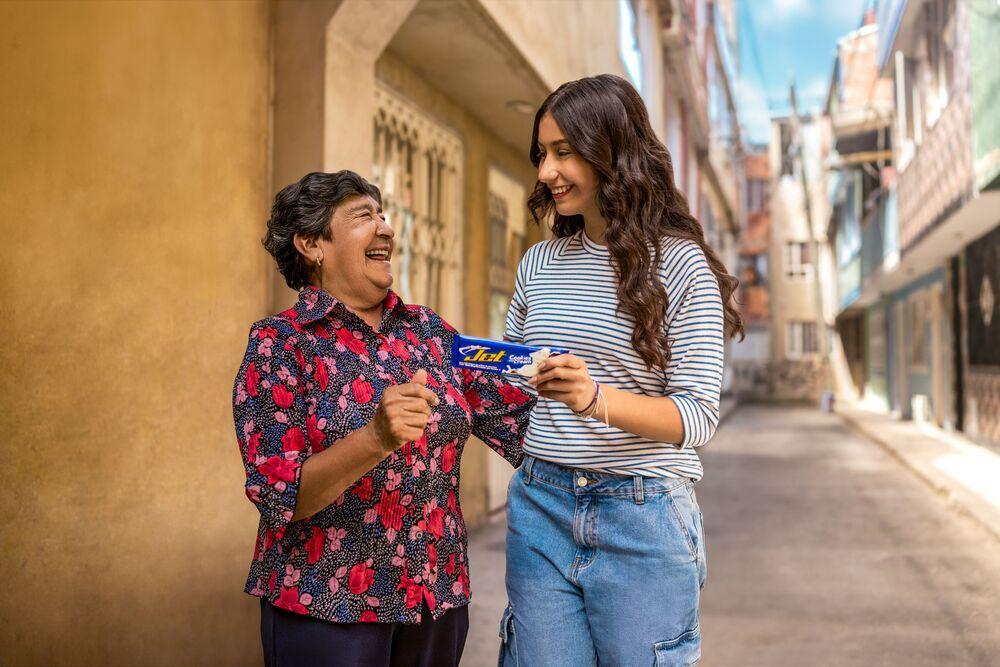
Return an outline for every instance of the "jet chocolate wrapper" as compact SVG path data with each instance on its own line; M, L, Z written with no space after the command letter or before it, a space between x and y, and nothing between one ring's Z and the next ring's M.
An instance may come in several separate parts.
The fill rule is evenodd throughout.
M538 374L538 365L551 356L568 353L568 349L558 348L537 347L487 339L456 335L452 344L451 362L454 367L465 368L493 373L533 377Z

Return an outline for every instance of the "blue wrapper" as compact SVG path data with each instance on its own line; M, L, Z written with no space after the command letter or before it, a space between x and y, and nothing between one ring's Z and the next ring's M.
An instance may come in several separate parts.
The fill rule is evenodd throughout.
M451 362L454 367L465 368L493 373L518 375L524 377L532 377L537 374L537 365L550 356L567 353L570 351L562 348L544 348L487 339L455 335L451 352Z

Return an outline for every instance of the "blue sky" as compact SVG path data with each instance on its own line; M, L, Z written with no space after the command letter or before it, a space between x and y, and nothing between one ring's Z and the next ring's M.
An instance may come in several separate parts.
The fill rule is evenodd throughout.
M800 113L818 109L823 105L831 76L837 40L860 25L863 10L870 0L738 0L740 52L739 57L740 74L737 86L739 111L746 142L767 143L769 116L788 113L788 89L790 81L795 80ZM756 48L760 63L759 68L755 59L753 34L756 36Z

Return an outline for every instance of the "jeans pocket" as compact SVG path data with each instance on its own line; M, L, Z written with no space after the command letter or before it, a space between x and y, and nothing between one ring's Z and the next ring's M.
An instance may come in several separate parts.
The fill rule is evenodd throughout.
M515 634L513 612L509 605L505 608L499 627L500 646L498 660L498 667L519 667Z
M698 514L698 521L699 547L698 551L699 571L699 586L703 590L707 580L707 559L706 540L705 536L703 515L699 507Z
M697 522L696 514L697 510L686 487L681 487L667 494L672 516L677 529L686 543L692 561L698 561L699 552Z
M694 629L687 631L673 639L655 644L654 650L656 660L655 667L687 667L697 665L701 655L701 642L700 627L696 625Z

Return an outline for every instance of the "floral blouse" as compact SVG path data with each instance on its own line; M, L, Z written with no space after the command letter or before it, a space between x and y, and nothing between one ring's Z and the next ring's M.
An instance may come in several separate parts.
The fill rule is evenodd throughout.
M498 376L452 368L449 361L453 329L428 307L406 305L390 290L378 331L325 292L307 286L294 307L251 326L248 347L234 385L234 421L246 475L246 493L262 515L245 591L290 611L335 622L419 622L423 601L433 618L470 601L467 540L459 499L460 457L471 432L515 466L520 465L522 440L534 399ZM421 367L428 371L427 386L440 396L424 435L388 456L324 509L309 518L292 522L303 462L371 421L384 389L407 381Z

